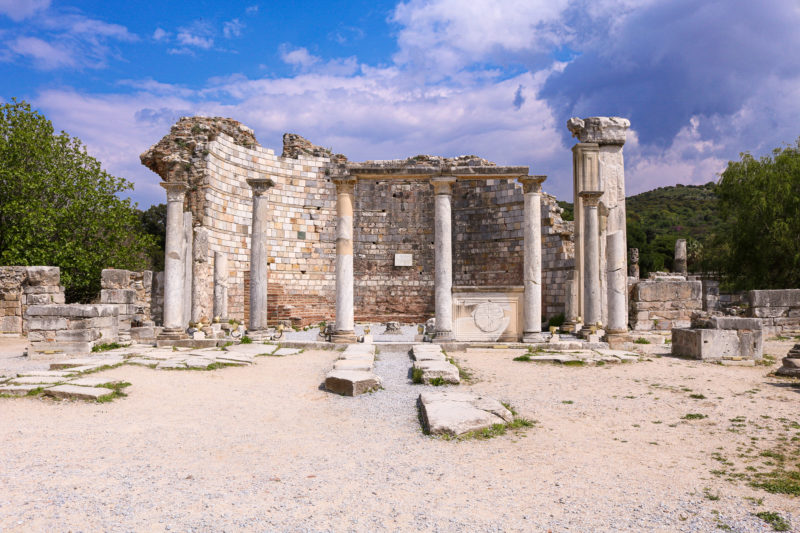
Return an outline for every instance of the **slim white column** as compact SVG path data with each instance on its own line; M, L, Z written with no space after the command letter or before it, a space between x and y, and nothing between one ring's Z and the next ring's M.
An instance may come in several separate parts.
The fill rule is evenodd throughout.
M608 314L607 333L612 334L627 333L628 314L627 301L627 276L625 242L623 231L617 231L607 235L606 251L607 255L607 288Z
M214 281L213 304L213 313L215 318L220 318L220 320L227 320L228 316L227 308L228 300L227 296L228 286L228 269L227 254L220 252L215 252L214 257Z
M250 266L250 303L248 332L250 336L262 334L268 329L267 314L268 268L267 253L268 200L267 191L275 184L271 178L248 178L247 183L251 186L253 197Z
M354 329L354 282L353 259L353 241L354 189L356 180L349 176L333 179L337 192L336 242L336 313L334 330L331 338L332 342L348 343L356 340Z
M683 275L687 275L687 243L686 239L676 239L675 246L673 268L673 272Z
M523 184L524 200L524 220L523 231L524 251L523 274L524 293L523 300L523 342L544 342L541 333L542 311L542 289L541 285L542 267L541 212L541 198L542 184L547 176L529 176L518 180Z
M604 194L600 191L582 191L580 195L584 208L584 230L583 234L584 244L584 275L583 279L584 309L584 318L586 326L598 325L601 321L601 301L599 227L598 208L600 197Z
M184 182L162 182L161 186L166 190L167 198L167 210L165 256L164 291L163 321L164 329L162 337L181 337L185 328L184 317L184 274L185 270L184 245L184 221L183 210L185 194L187 187Z
M435 230L434 234L435 244L435 341L445 341L453 339L452 300L452 213L451 209L452 185L456 182L456 177L439 177L430 179L433 185L435 197Z
M193 239L192 216L191 212L187 211L183 213L183 219L184 233L183 237L184 255L184 287L183 296L184 300L183 307L183 324L189 324L192 320L192 298L193 276Z

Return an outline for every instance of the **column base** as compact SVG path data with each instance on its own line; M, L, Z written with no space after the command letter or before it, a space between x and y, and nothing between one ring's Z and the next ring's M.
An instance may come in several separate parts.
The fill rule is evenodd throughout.
M357 343L357 338L353 330L343 330L341 331L334 331L331 335L330 341L333 343L342 344Z
M523 343L541 343L545 342L545 339L541 332L523 332Z
M275 331L272 327L267 329L251 330L247 330L245 333L246 336L252 340L260 342L272 340Z
M436 343L449 342L455 339L452 331L436 331L432 342Z
M626 344L633 342L633 338L628 332L627 330L622 330L618 331L608 331L605 337L605 341L609 344L609 349L624 349Z
M181 340L189 338L187 332L182 328L170 328L164 327L157 337L157 340Z
M560 330L562 332L567 333L571 333L575 331L576 329L576 322L572 321L566 321L561 325Z

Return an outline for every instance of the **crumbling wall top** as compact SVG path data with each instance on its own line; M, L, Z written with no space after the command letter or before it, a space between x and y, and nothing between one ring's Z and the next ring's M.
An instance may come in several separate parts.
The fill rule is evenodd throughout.
M567 126L573 136L578 138L579 142L584 143L596 143L602 145L624 145L626 138L626 131L630 126L630 121L624 118L616 117L589 117L584 119L573 117L568 120Z

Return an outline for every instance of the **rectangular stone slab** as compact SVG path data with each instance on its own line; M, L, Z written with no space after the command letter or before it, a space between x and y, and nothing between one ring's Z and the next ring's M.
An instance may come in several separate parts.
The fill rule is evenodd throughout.
M342 359L334 362L333 366L334 370L353 370L372 371L373 367L373 363L368 360L352 360Z
M439 378L443 379L445 383L456 384L460 384L460 378L458 368L454 365L446 361L416 361L413 366L416 369L422 370L422 379L424 384L429 384L432 379Z
M513 421L513 416L501 403L494 399L463 392L436 392L423 392L419 397L418 402L423 428L428 433L434 435L445 434L456 436L473 431L479 431L495 424L505 424Z
M49 388L44 391L47 395L62 399L96 400L101 397L115 392L111 389L99 387L85 387L74 385L60 385Z
M41 385L32 384L22 385L18 385L4 384L0 386L0 394L4 395L19 396L23 396L27 395L30 391L41 387Z
M379 377L373 373L368 371L348 370L333 370L326 375L325 385L326 389L332 392L348 396L355 396L378 389L381 385L381 381Z
M110 384L115 384L122 383L123 380L100 376L91 376L89 377L84 377L69 381L67 384L80 386L87 387L97 387L101 385Z
M12 384L21 385L38 384L40 385L45 384L49 385L66 381L66 378L60 377L34 376L29 376L25 377L21 377L15 378L11 381Z

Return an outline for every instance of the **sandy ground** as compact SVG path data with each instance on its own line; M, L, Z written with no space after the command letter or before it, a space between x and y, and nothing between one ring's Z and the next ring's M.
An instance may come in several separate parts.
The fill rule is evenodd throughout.
M488 440L444 441L421 434L414 399L422 386L408 382L408 355L381 351L375 371L385 379L385 390L350 399L323 392L319 387L337 354L331 351L308 351L295 356L258 358L255 366L211 371L159 371L127 365L103 374L132 382L128 396L108 404L0 398L0 531L710 531L771 531L753 512L777 511L800 529L800 499L749 487L746 481L719 474L719 470L768 469L767 458L746 459L800 434L800 387L768 376L768 367L726 367L664 357L633 364L579 367L513 362L509 349L450 353L476 376L474 383L462 387L510 402L522 416L537 421L533 428ZM766 343L765 352L780 357L793 345L792 341ZM708 415L701 420L682 420L690 412ZM9 354L0 364L15 364Z

